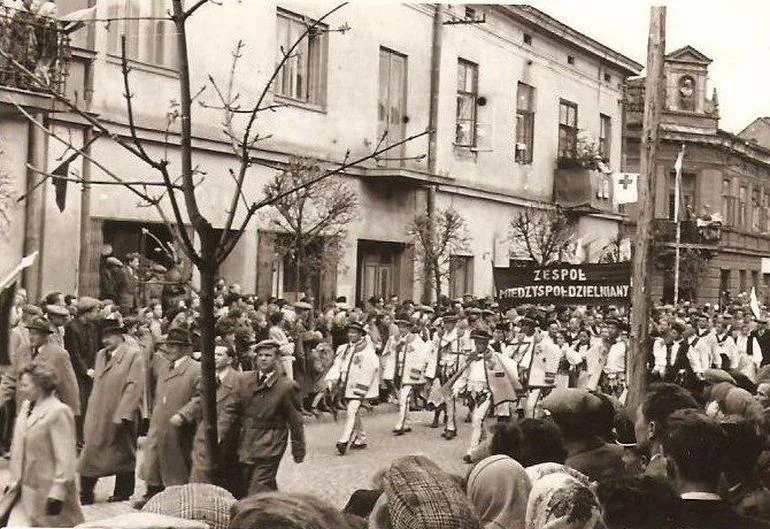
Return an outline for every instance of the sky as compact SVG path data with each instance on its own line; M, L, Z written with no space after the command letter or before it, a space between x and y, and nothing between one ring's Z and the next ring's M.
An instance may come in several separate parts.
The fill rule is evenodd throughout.
M709 98L713 87L717 88L720 107L720 128L737 134L757 117L770 116L770 0L675 0L652 2L648 0L526 0L529 4L592 38L642 64L646 64L650 11L652 5L666 5L666 51L670 52L686 45L691 45L713 60L709 68Z

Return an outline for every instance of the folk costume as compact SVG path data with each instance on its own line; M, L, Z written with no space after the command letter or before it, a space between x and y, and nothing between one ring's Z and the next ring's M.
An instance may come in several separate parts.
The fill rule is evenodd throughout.
M347 402L347 412L346 423L337 446L340 455L344 455L348 444L353 448L364 448L366 444L366 438L359 412L363 400L376 398L379 394L379 384L380 368L379 359L371 344L365 337L363 326L357 322L350 322L348 328L354 327L361 333L362 337L358 342L342 345L338 348L335 360L325 378L328 387L338 387L342 391L343 397Z
M429 352L430 346L417 334L410 332L401 337L400 357L397 363L398 377L401 382L399 397L399 417L394 432L395 436L411 430L409 426L409 410L412 394L415 389L419 390L426 381L425 374L430 358Z

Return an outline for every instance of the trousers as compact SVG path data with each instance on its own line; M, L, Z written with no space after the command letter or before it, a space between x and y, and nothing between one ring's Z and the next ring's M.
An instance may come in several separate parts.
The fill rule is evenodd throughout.
M354 444L364 444L366 441L366 436L359 413L362 401L359 399L350 399L347 403L347 410L346 421L339 443L346 443L351 442Z
M245 475L248 485L248 496L271 490L277 490L277 483L276 479L279 466L282 456L274 456L276 457L260 458L254 461L254 463L244 465Z
M403 385L400 390L399 397L399 416L396 429L401 429L408 426L409 421L410 407L410 401L413 389L413 385Z

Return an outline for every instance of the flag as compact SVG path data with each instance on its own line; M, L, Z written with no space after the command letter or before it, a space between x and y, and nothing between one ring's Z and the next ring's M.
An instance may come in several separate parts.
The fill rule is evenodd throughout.
M14 281L0 292L0 366L6 366L10 364L10 356L9 352L11 323L11 311L15 299L16 285L16 281Z
M637 173L614 173L613 175L615 203L619 204L632 203L637 201L638 197L638 193L637 186L639 174Z
M675 173L675 183L674 206L674 220L679 221L680 217L679 215L681 198L680 194L681 184L681 178L685 145L683 144L674 165Z
M68 183L67 179L69 171L69 160L67 160L54 169L51 174L55 190L55 200L60 212L64 211L66 204L67 183Z
M750 307L753 314L755 318L761 318L761 313L760 308L757 297L755 287L752 287L750 295Z

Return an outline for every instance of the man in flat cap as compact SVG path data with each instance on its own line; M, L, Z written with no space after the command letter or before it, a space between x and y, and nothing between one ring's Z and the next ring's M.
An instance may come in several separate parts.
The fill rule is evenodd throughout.
M168 486L184 484L188 482L191 466L190 458L194 429L176 426L171 423L171 418L196 395L200 376L200 364L191 358L193 346L189 330L185 327L171 327L167 334L164 347L165 353L156 353L150 376L153 406L149 429L144 446L144 456L139 475L147 484L146 494L133 505L140 509L148 500Z
M369 340L365 340L365 331L362 324L354 321L347 324L348 343L338 347L333 365L325 376L328 390L339 386L347 403L346 423L340 438L336 445L337 450L340 455L345 455L348 448L360 449L367 446L366 438L359 412L363 401L379 397L380 364L377 356Z
M301 463L304 459L306 451L303 422L299 408L298 387L279 368L279 344L272 340L264 340L256 344L256 365L254 370L242 374L237 385L233 413L242 420L242 429L238 450L239 459L245 470L245 484L249 495L277 489L276 478L280 462L291 438L291 454L296 463Z
M59 305L46 305L44 308L45 315L52 327L52 333L50 339L55 342L60 346L64 348L64 341L65 325L70 319L71 314L66 307Z
M23 305L21 311L21 318L17 325L14 326L10 333L9 354L9 359L12 364L17 349L23 345L29 346L29 332L26 326L31 322L33 318L43 316L42 310L37 305Z

